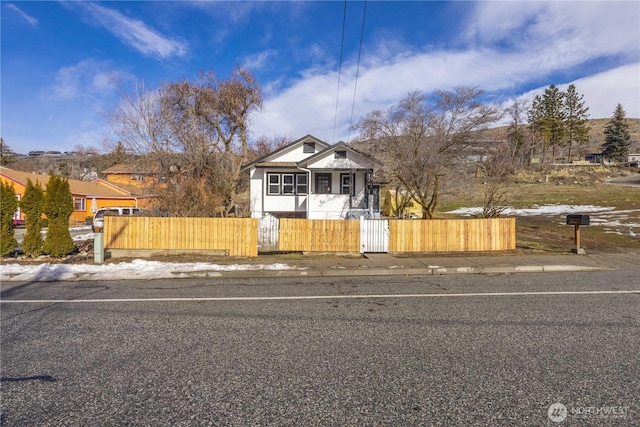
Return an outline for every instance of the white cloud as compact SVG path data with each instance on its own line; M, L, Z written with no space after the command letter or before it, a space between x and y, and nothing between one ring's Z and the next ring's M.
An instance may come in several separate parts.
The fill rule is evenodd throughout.
M248 56L244 61L242 67L251 70L257 70L261 69L265 67L269 59L277 55L277 52L274 50L266 50L253 55Z
M383 45L378 46L375 53L364 57L360 66L353 118L354 122L370 111L386 108L412 90L450 89L460 85L476 86L496 96L499 102L520 95L514 90L533 80L542 81L557 73L562 73L598 59L602 65L612 58L628 64L569 82L552 81L563 90L570 83L575 83L579 93L583 93L592 118L610 117L617 102L623 103L629 117L640 117L639 76L640 37L637 23L640 13L638 3L568 2L543 3L539 2L479 2L473 19L462 39L479 40L480 44L472 43L470 47L451 50L404 51L393 56L379 54L388 51ZM332 68L314 67L300 72L300 78L278 93L266 93L263 113L254 117L254 135L281 135L295 138L310 133L329 142L352 139L356 136L349 128L354 93L356 69L354 63L342 66L341 84L336 128L334 133L334 119L336 112L337 72ZM536 91L523 95L528 100Z
M124 43L139 51L145 55L166 58L174 56L184 56L188 51L186 43L175 39L167 38L150 28L146 24L141 21L127 17L115 10L109 9L94 3L84 2L80 2L75 4L78 8L82 10L86 17L92 24L96 24L103 27Z
M38 22L39 21L35 18L29 15L21 9L15 5L10 3L6 4L5 8L10 9L18 13L18 15L26 21L32 26L37 26Z
M109 63L104 61L97 61L93 59L88 59L82 61L75 65L64 67L58 70L55 77L55 83L47 92L47 98L68 99L79 97L92 97L95 95L113 92L114 88L110 83L112 75L116 74L115 70L109 71L111 68Z
M569 52L580 57L584 60L605 55L628 54L631 50L637 59L637 48L639 36L638 21L640 6L638 2L582 2L563 1L549 2L530 1L526 2L476 2L474 11L469 18L470 23L465 34L466 40L476 40L483 44L495 45L500 44L506 47L519 50L534 51L540 49L555 51L560 47L558 54Z
M589 117L594 119L599 118L611 118L618 103L622 105L628 118L640 118L640 63L634 63L566 83L556 85L561 90L565 91L570 84L574 84L578 93L584 95L585 106L589 107ZM543 86L527 92L520 97L530 101L537 95L541 95L548 86Z
M608 118L612 117L616 106L619 103L624 107L627 117L634 118L640 118L640 62L620 67L591 76L576 80L574 83L579 90L585 94L585 102L590 108L590 117L595 118Z

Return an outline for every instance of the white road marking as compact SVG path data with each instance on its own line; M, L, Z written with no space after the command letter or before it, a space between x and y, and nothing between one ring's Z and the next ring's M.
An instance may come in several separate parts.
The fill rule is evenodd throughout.
M153 302L189 302L212 301L282 301L289 300L356 299L409 298L433 298L482 297L517 296L586 295L640 294L640 290L583 291L551 291L529 292L506 292L484 293L468 293L464 294L458 293L448 294L444 293L432 294L375 294L353 295L328 295L292 296L236 297L200 297L178 298L125 298L103 299L54 299L32 300L1 300L0 303L7 304L45 303L49 304L66 303L102 303Z

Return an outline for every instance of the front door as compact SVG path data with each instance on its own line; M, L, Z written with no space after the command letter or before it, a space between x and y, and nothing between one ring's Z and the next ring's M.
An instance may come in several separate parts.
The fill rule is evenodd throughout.
M331 185L332 175L329 173L315 173L315 194L331 194Z

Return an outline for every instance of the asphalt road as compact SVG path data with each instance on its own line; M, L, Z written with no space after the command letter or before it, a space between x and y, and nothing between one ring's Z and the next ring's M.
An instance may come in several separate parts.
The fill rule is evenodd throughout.
M291 279L217 279L125 282L23 283L2 284L1 326L2 354L2 425L139 426L261 425L276 426L531 425L640 425L640 278L637 270L614 272L543 274ZM563 403L567 419L557 424L547 415L551 404ZM565 414L556 407L552 414L557 421Z
M607 183L611 184L620 185L632 186L636 186L640 187L640 173L638 174L624 177L614 178L607 180Z

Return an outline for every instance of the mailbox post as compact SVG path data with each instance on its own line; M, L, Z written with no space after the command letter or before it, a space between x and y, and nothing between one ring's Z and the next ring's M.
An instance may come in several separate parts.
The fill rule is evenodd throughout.
M574 225L574 232L575 246L572 250L573 253L580 254L586 254L585 250L580 247L580 225L590 225L590 220L589 215L579 214L569 214L566 218L566 225Z

